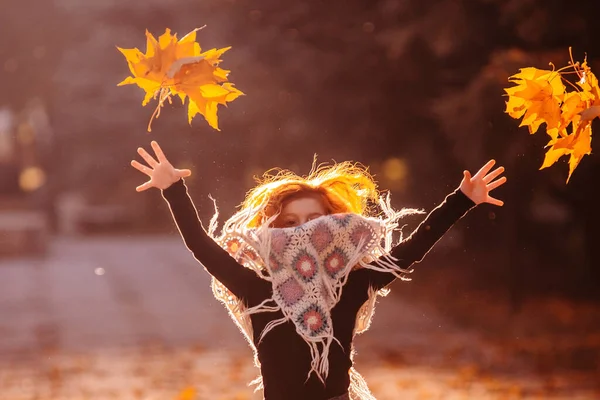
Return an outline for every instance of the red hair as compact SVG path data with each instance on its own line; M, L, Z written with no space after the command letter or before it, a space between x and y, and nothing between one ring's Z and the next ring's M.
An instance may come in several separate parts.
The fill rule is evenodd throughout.
M369 215L371 211L371 205L379 200L379 193L375 182L365 166L346 162L329 165L323 165L312 169L308 176L302 177L288 170L277 169L268 171L258 181L258 186L249 191L241 207L243 211L252 208L263 210L258 213L248 222L247 227L257 227L264 223L267 219L280 212L284 202L298 195L314 193L320 196L328 213L355 213L361 215Z

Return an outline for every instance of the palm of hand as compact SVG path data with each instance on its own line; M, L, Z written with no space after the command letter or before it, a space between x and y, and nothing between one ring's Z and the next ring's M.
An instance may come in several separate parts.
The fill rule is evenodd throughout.
M497 178L504 172L504 167L500 167L491 172L490 171L495 164L495 160L490 160L474 175L472 177L469 171L464 171L464 176L459 189L476 204L489 203L494 205L501 206L504 204L502 201L490 196L490 192L494 189L502 185L507 181L506 177Z
M179 177L175 174L175 169L168 161L161 162L154 167L154 171L150 179L154 186L158 188L163 189L167 187L174 182L178 180Z
M166 189L181 178L192 175L190 169L177 169L172 166L165 156L157 142L152 141L151 145L155 153L157 160L142 148L138 148L138 154L147 162L148 167L134 160L130 164L135 168L146 175L151 179L136 188L137 192L153 187L163 190Z

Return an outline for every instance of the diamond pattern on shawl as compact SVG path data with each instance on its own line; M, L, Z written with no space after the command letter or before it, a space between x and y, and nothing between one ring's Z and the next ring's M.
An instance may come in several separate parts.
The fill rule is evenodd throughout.
M289 241L287 234L281 229L274 229L271 236L271 252L276 254L278 257L282 254Z
M303 329L305 331L311 336L317 336L328 328L327 317L321 308L317 304L312 304L299 315L296 321Z
M301 285L297 282L295 278L290 277L276 288L276 292L287 306L292 306L302 299L304 295L304 291Z
M225 243L225 248L232 256L236 256L237 255L239 259L238 249L239 250L240 250L241 244L238 238L232 238Z
M331 216L334 221L338 223L341 227L347 227L353 217L353 214L332 214Z
M317 262L314 257L309 254L306 250L303 250L294 258L293 263L293 268L299 276L304 282L310 282L317 273Z
M332 278L335 278L338 273L346 268L348 262L348 258L344 251L336 246L330 254L325 258L324 265L327 272Z
M362 240L362 246L361 250L368 246L374 237L374 234L371 228L366 223L362 222L356 226L350 235L350 239L355 248L358 248Z
M394 228L397 217L392 216L385 220L365 218L355 214L333 214L293 228L268 228L272 235L266 243L263 235L256 235L254 231L230 232L217 242L229 251L238 250L238 258L244 253L244 259L251 261L259 258L258 262L242 262L244 266L252 269L271 282L273 295L270 300L274 300L285 319L294 323L298 333L311 347L312 360L310 373L315 372L321 377L324 369L326 379L327 367L324 362L329 346L334 338L331 311L340 298L342 281L352 269L350 259L361 260L378 255L382 250L389 251L388 247L383 248L381 242ZM213 290L216 296L227 305L236 322L249 325L250 321L245 306L220 283L213 278ZM364 331L372 314L372 305L358 316L356 327ZM262 305L252 312L270 312L274 309L269 305ZM397 271L394 267L387 264L378 265L382 270ZM252 330L244 325L243 330L247 337L252 337ZM228 244L228 240L240 238L238 242ZM361 250L356 246L361 243L367 244ZM323 224L328 232L320 229L319 224ZM327 244L328 233L332 236ZM247 254L247 248L254 251Z
M311 236L311 242L315 249L320 253L324 251L333 240L333 236L330 230L325 223L318 223L314 228L313 232Z

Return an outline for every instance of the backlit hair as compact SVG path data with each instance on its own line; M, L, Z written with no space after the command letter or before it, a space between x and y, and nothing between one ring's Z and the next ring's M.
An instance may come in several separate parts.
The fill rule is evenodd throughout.
M397 212L391 208L389 196L382 199L374 180L366 167L356 163L343 162L317 166L314 162L310 173L304 177L298 175L289 170L275 169L266 172L258 181L258 185L248 192L240 210L225 223L222 238L215 238L220 245L225 245L229 252L238 251L227 245L229 238L236 237L234 232L240 232L247 228L257 228L262 227L280 212L286 201L307 194L316 194L320 196L328 214L345 213L352 213L367 217L372 217L381 210L385 215L382 221L386 226L386 230L393 230L397 225L397 220L403 216L417 212L413 210L404 210ZM247 306L244 302L236 297L223 285L213 278L212 284L214 296L225 304L234 320L247 339L254 352L255 365L260 369L257 350L253 341L254 333ZM362 333L369 328L378 295L386 296L388 289L376 291L371 287L368 292L368 298L357 312L355 323L354 334ZM375 400L364 379L352 366L349 370L350 383L349 390L352 399ZM209 235L213 236L215 230L218 212L210 223ZM386 248L391 246L391 234L388 241L387 233L382 233ZM257 384L257 390L262 388L262 375L252 382ZM260 268L259 276L263 275L261 266L252 267L244 264L248 268ZM352 351L349 358L353 359L354 354Z
M280 212L285 201L302 194L316 193L322 196L324 206L329 214L340 213L353 213L369 217L372 211L372 205L377 203L379 199L379 194L376 183L366 168L360 164L347 162L330 165L314 165L308 176L302 177L288 170L280 169L274 169L266 172L261 179L258 179L258 186L249 191L241 207L242 211L251 209L262 210L254 215L247 224L248 228L257 227L264 223L267 219Z

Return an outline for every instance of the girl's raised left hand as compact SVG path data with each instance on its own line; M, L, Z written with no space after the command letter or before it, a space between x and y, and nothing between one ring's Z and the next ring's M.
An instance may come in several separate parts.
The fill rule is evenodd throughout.
M504 167L499 167L491 172L490 171L495 164L495 160L490 160L474 175L472 177L469 171L465 170L463 179L459 187L462 192L476 204L488 203L499 206L503 206L504 202L493 197L491 197L489 193L494 189L502 185L507 181L507 177L499 177L504 171Z

